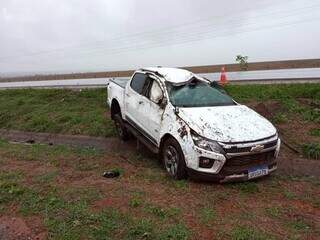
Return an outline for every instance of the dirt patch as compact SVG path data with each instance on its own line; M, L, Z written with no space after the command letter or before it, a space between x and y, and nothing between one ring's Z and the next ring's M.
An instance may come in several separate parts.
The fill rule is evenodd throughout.
M282 145L280 153L278 162L279 172L289 175L306 176L320 176L320 162L316 160L307 159L302 156L302 144L313 143L320 140L316 137L312 136L308 133L313 129L318 127L316 123L312 122L306 122L302 120L299 116L295 116L294 120L290 120L286 123L277 123L275 124L280 135L282 141ZM284 110L280 103L276 101L269 101L262 103L258 103L253 102L248 105L260 114L265 117L271 119L278 113L284 112ZM310 103L310 101L305 99L300 99L301 101Z
M53 171L55 168L49 165L50 164L44 165L36 161L24 161L11 159L10 161L6 161L3 165L2 169L6 170L7 171L21 171L25 173L27 175L29 174L33 176L46 174L47 173Z
M308 105L308 106L313 108L320 109L320 104L319 100L318 102L312 99L306 98L298 98L298 100L297 98L298 102L304 105Z
M320 175L320 161L316 160L308 159L302 157L295 153L290 149L284 145L282 145L282 146L278 160L278 167L279 173L287 175L302 176L314 176L319 177Z
M18 217L2 216L4 217L0 217L0 240L24 240L28 239L33 240L42 240L46 239L47 233L42 229L41 224L41 219L34 217L27 219L23 219ZM32 224L32 229L28 226L27 222Z
M265 117L269 119L271 119L275 114L283 109L281 105L281 104L276 101L269 101L266 103L258 103L258 104L254 102L252 103L246 104L250 107L254 109L260 114Z
M90 147L107 151L124 148L127 146L116 138L91 137L87 136L75 135L67 135L44 133L40 133L28 132L12 130L0 129L0 134L1 138L12 142L16 142L29 144L33 144L38 143L38 144L59 145L64 145L87 148Z
M128 159L128 155L132 154L136 154L137 148L135 141L125 142L120 141L116 138L106 138L82 136L75 136L55 134L35 133L16 131L0 130L0 134L2 134L2 138L12 141L26 142L31 139L35 143L39 143L59 145L65 145L81 147L90 147L110 152L114 151L116 149L121 149L121 155L115 158L110 159L106 159L105 163L106 169L116 162L125 162L129 164L128 169L132 169L131 174L137 171L139 166ZM292 151L292 148L298 150L296 151L301 152L299 145L298 145L290 139L296 139L293 137L299 135L299 141L306 143L314 141L315 137L309 136L307 130L315 127L313 123L307 125L299 120L291 124L281 124L277 125L279 132L284 143L280 152L279 161L279 168L280 172L291 175L306 176L320 176L320 162L318 161L304 158L301 154L297 154L297 152ZM277 102L271 101L268 104L262 103L255 105L251 104L252 107L261 114L269 118L282 108L280 106ZM150 157L153 155L144 148L137 149L146 156ZM64 163L61 159L60 164ZM12 167L16 166L14 163Z
M287 122L283 123L275 123L276 126L283 140L290 145L295 148L299 151L301 147L301 144L318 142L319 138L315 136L310 136L310 131L313 129L319 128L319 124L314 122L309 121L305 121L296 113L292 119L287 119ZM279 102L275 101L265 101L267 102L260 103L252 102L247 105L252 108L260 114L266 118L270 120L279 113L283 113L287 111L283 108ZM315 104L313 100L307 99L298 99L301 103L310 105Z
M94 202L92 206L93 210L98 211L105 208L115 208L121 211L122 212L127 212L128 208L128 198L124 196L122 197L117 197L111 196L95 202Z

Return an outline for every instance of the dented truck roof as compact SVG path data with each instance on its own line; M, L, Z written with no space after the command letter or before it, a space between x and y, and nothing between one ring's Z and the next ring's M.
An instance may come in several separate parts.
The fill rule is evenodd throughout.
M166 79L166 81L176 85L182 85L186 83L187 83L194 78L195 78L206 81L202 78L187 70L183 69L176 68L158 67L150 67L148 68L143 68L143 70L147 71L156 72Z

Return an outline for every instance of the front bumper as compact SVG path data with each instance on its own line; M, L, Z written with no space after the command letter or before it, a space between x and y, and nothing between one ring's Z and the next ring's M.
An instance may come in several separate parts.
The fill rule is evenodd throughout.
M236 174L231 175L215 174L206 173L197 171L193 169L188 168L187 171L189 176L190 176L197 179L205 181L209 181L222 183L235 182L247 181L249 180L248 175L248 173ZM277 165L272 165L274 166L269 167L269 170L268 175L272 173L277 170ZM264 177L266 176L260 176L262 177L257 177L259 178Z
M276 136L266 140L252 143L224 145L226 153L225 155L210 152L194 147L194 151L192 164L188 164L187 163L189 175L206 180L210 180L222 182L240 181L244 181L248 180L248 170L253 167L264 165L267 165L270 173L274 172L277 168L277 164L276 160L280 150L281 140ZM199 159L204 157L215 160L212 168L203 168L199 167ZM263 145L264 149L258 151L260 152L249 151L254 147L259 145ZM189 155L189 163L191 162L190 159L191 155Z

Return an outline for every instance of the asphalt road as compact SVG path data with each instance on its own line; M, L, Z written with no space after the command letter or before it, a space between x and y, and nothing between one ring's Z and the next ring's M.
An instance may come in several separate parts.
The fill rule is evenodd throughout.
M228 80L232 83L239 84L259 84L292 83L315 82L320 82L320 68L310 68L306 69L293 69L277 70L255 71L230 72L226 72ZM93 78L89 79L83 79L61 80L34 81L14 82L0 82L0 89L17 88L90 88L105 87L109 80L109 78ZM198 74L201 76L206 77L211 80L215 81L219 80L220 73L209 73L205 74Z

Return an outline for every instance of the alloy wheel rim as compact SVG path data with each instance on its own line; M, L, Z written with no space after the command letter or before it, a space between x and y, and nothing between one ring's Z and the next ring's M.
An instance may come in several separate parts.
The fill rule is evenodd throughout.
M120 136L122 136L123 133L121 125L119 121L116 121L116 128L119 135Z
M165 166L167 171L170 175L175 176L177 172L178 167L178 163L179 157L178 152L172 145L168 146L165 152Z

